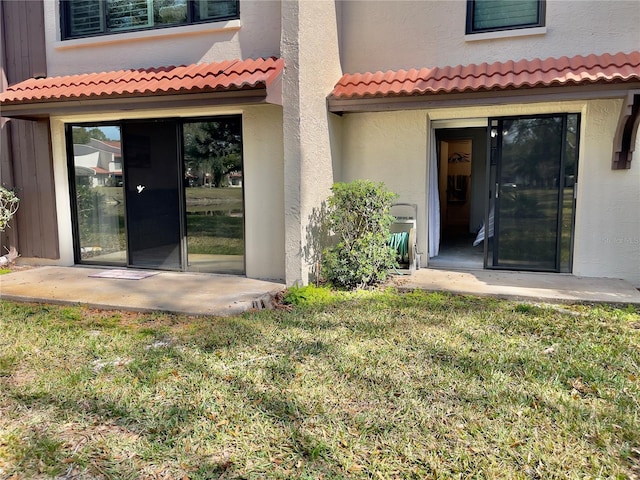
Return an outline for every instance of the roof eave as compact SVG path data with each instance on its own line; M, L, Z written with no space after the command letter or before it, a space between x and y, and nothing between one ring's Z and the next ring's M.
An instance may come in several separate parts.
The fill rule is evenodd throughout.
M471 106L475 105L482 106L498 105L508 103L531 103L612 98L623 98L632 90L640 88L640 80L622 83L607 83L597 84L532 87L513 89L487 90L458 93L445 92L441 93L430 93L411 95L392 95L371 97L345 98L336 98L330 95L327 99L329 111L336 114L366 112L373 112L407 110Z
M57 115L127 111L142 109L169 108L184 108L208 105L241 105L271 103L268 97L267 87L263 84L255 87L222 91L191 93L178 93L155 95L121 95L115 96L93 97L54 100L7 103L1 104L0 116L20 119L33 120Z

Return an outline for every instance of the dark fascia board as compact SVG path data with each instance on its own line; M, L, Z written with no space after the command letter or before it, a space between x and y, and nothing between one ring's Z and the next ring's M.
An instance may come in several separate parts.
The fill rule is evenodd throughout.
M260 88L235 91L192 94L181 94L146 96L124 96L90 99L67 99L54 101L11 104L1 105L0 110L0 116L4 117L29 120L34 120L59 115L66 115L113 112L127 112L141 109L184 108L203 106L265 104L267 103L267 88Z
M337 114L425 109L470 106L483 106L502 105L516 103L533 103L614 98L625 98L629 91L640 88L640 82L628 82L596 85L547 87L493 91L488 91L461 93L451 93L399 96L340 99L328 97L327 102L329 111Z

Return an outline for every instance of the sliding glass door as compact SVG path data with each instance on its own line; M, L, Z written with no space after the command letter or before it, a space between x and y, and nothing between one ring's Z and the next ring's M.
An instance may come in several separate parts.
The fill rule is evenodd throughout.
M244 220L242 142L242 116L234 115L207 119L123 121L107 125L69 125L67 131L72 207L74 214L75 247L77 263L235 274L244 274Z
M579 117L576 113L522 118L502 118L490 120L491 159L489 172L490 184L490 200L487 216L489 231L486 262L488 267L496 268L561 272L571 271L571 255L573 239L574 193L577 170Z

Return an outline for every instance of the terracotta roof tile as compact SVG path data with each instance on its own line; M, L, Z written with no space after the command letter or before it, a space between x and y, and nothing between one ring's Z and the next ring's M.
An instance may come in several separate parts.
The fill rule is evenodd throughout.
M499 90L548 86L573 85L630 81L640 81L640 50L629 53L609 54L526 60L451 66L382 72L345 74L334 87L331 97L337 99L347 99L392 96L400 96Z
M106 98L122 95L162 95L176 93L196 93L264 88L282 71L284 63L282 59L272 57L267 59L234 60L212 63L196 64L185 66L174 66L73 75L40 79L29 79L8 87L0 96L0 101L5 104L30 103L44 101L57 101L73 99Z

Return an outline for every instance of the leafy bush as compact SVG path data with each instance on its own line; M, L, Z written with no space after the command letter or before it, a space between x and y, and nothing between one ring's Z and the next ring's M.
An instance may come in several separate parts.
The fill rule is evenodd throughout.
M0 232L3 232L19 207L19 198L15 194L15 193L3 187L0 187Z
M324 250L322 265L323 273L327 280L335 286L349 288L361 288L384 281L388 274L388 270L397 266L395 251L387 245L391 224L395 218L389 213L393 200L398 196L387 190L383 183L361 180L357 180L349 183L336 183L332 188L333 195L328 198L328 228L337 238L337 244Z

